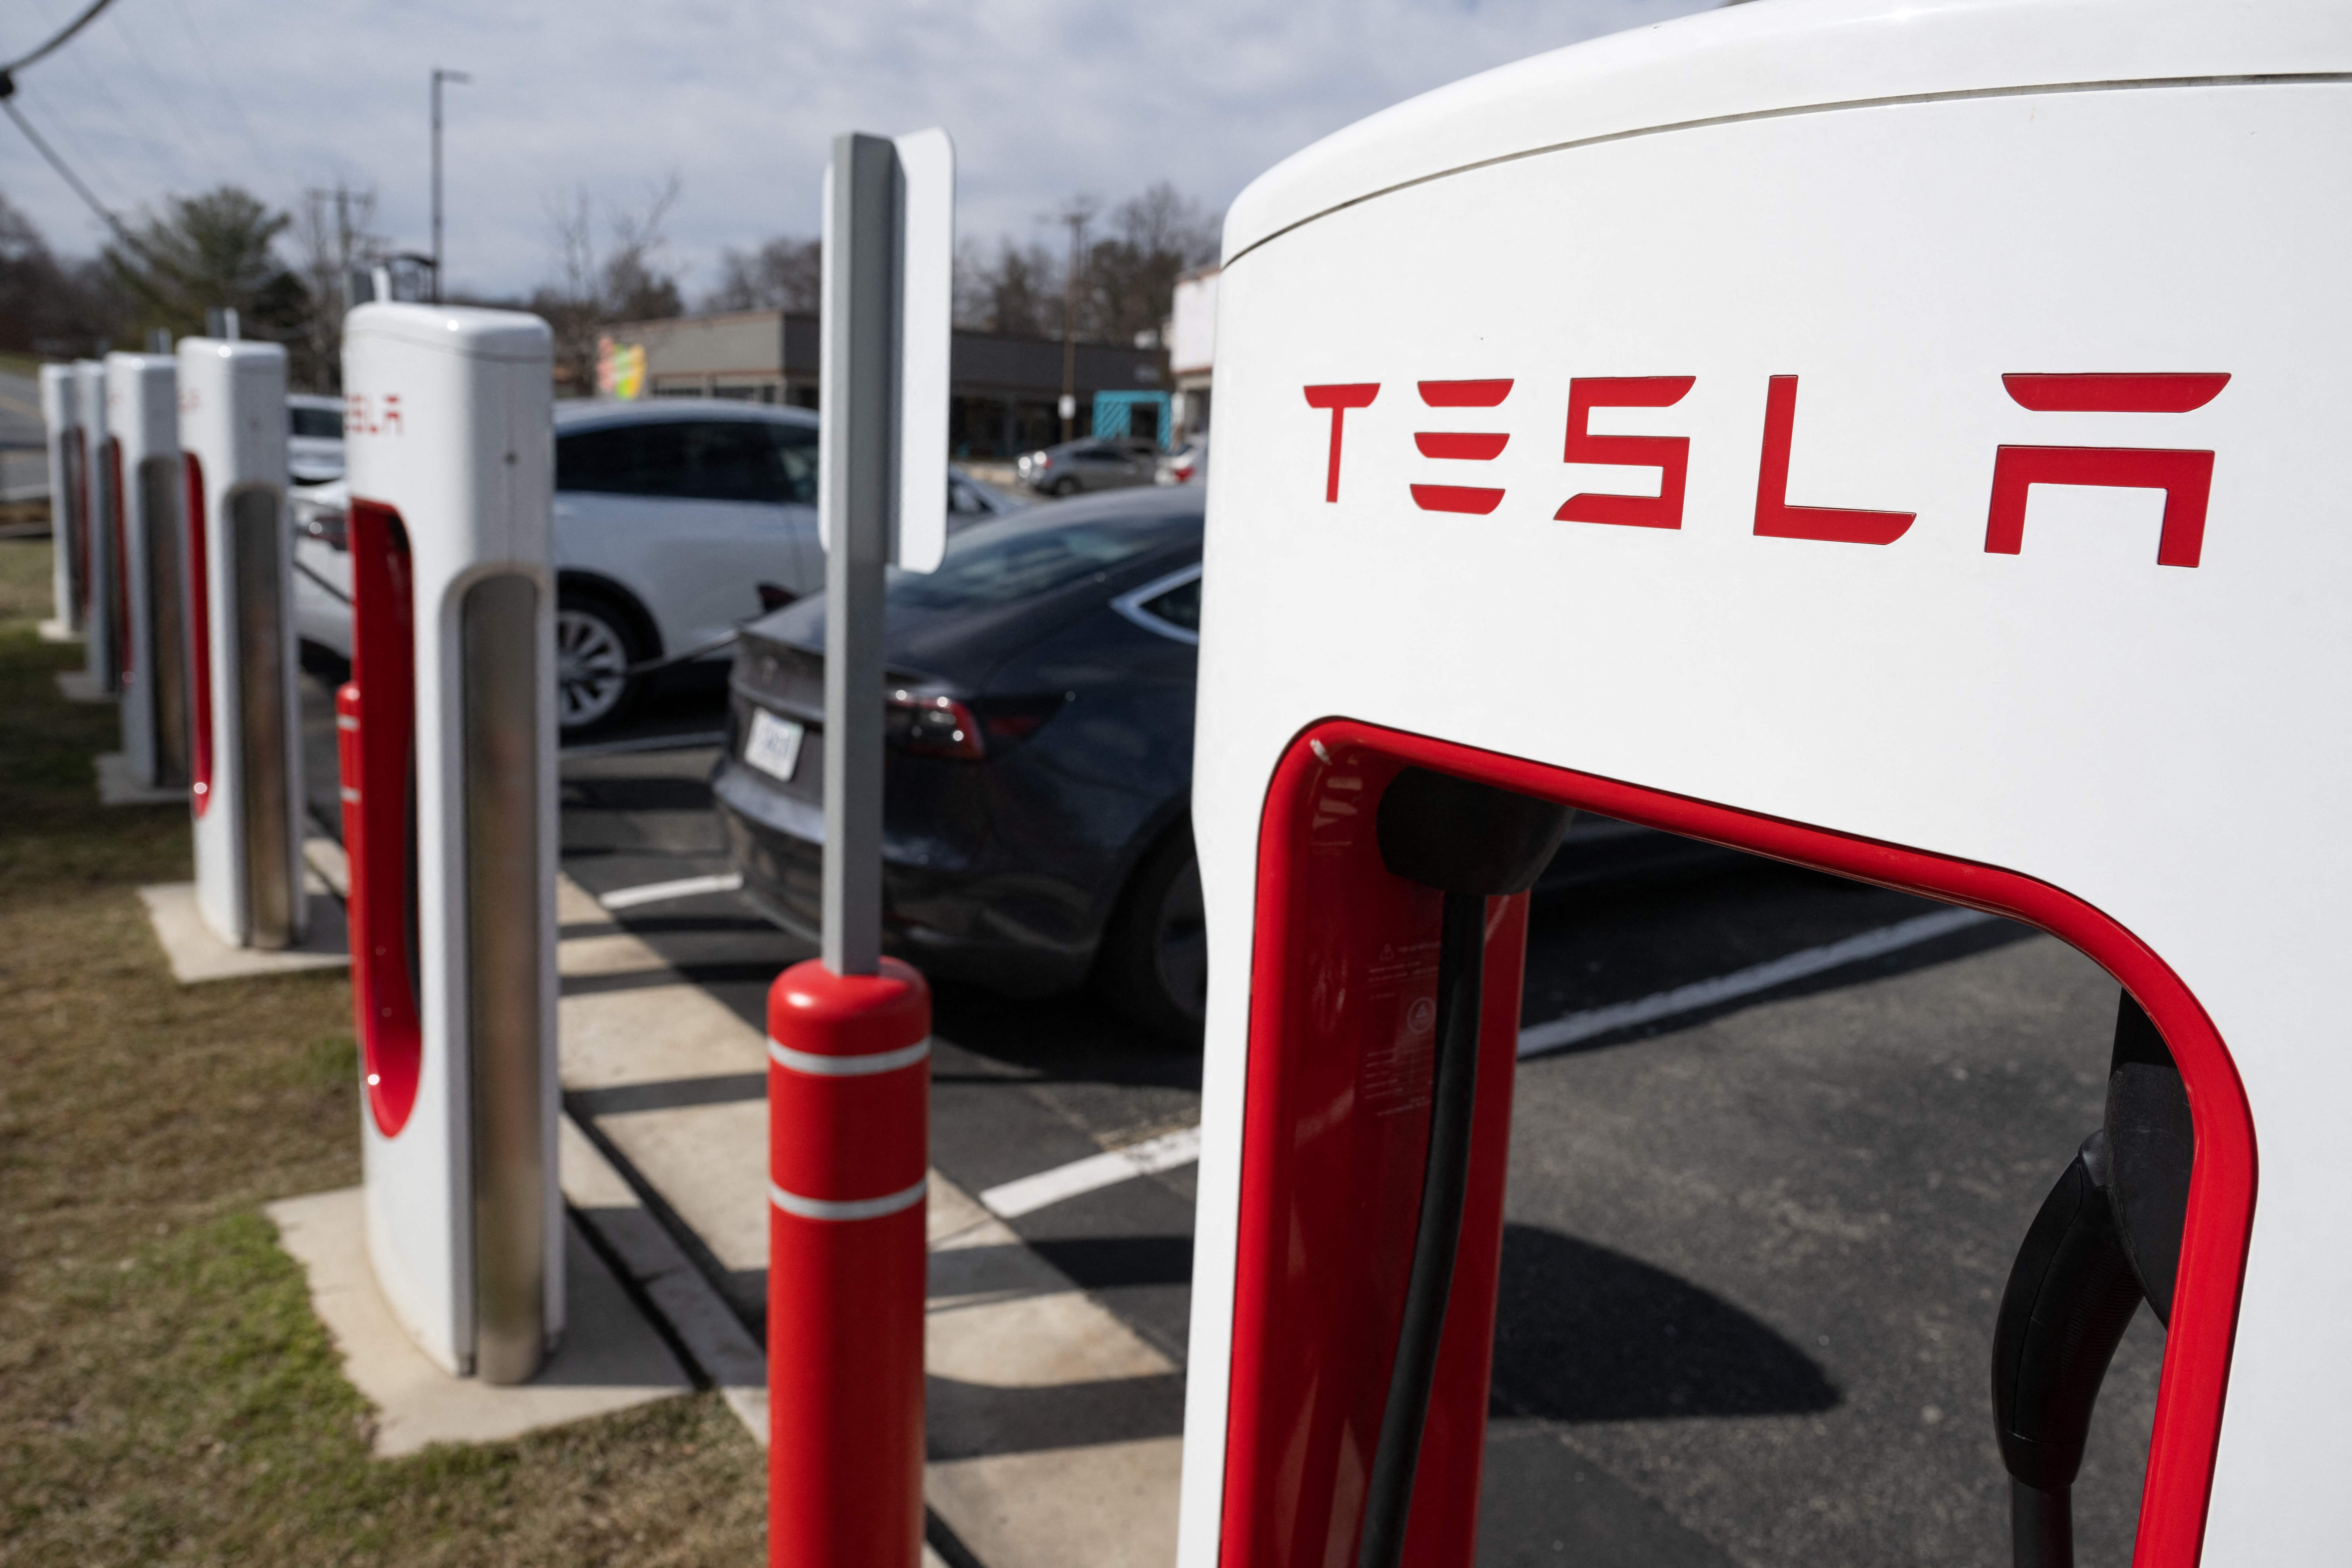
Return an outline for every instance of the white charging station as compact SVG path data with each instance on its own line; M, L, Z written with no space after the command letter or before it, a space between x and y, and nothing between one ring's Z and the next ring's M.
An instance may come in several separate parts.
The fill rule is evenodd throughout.
M114 456L109 445L106 366L102 361L84 359L72 363L76 404L79 419L79 464L80 510L86 531L83 630L86 646L85 672L92 691L111 695L120 690L121 665L119 627L122 618L118 521L114 502Z
M88 574L88 528L82 487L84 463L77 378L70 364L47 363L39 368L39 393L45 426L53 543L53 618L44 629L46 635L61 640L79 635L83 627Z
M122 569L122 688L120 710L124 755L132 783L151 789L186 786L190 782L186 534L182 514L183 462L174 358L165 355L116 353L107 356L108 420L117 471L118 542Z
M446 1370L499 1384L528 1380L563 1330L565 1290L556 1152L557 1086L551 331L541 319L520 313L401 303L367 303L346 317L343 353L354 608L353 675L340 701L355 1014L362 1046L367 1245L384 1296L416 1343Z
M2107 969L2153 1020L2186 1083L2196 1146L2135 1557L2139 1568L2327 1561L2352 1531L2341 1463L2352 1384L2342 1305L2352 1297L2350 1058L2339 1047L2352 840L2344 825L2352 514L2339 455L2352 418L2352 309L2341 260L2352 248L2352 11L2295 0L2215 7L2174 0L1787 0L1716 11L1523 61L1392 109L1290 158L1239 196L1225 224L1193 813L1213 950L1180 1550L1183 1568L1353 1562L1414 1224L1382 1172L1418 1171L1427 1116L1383 1113L1364 1067L1426 1026L1427 974L1390 956L1435 941L1436 900L1384 871L1370 826L1399 770L1416 766L2009 915L2052 931ZM1473 1167L1404 1560L1451 1568L1472 1561L1524 906L1501 899L1489 917L1478 1116L1496 1131Z
M188 569L191 712L190 784L199 911L215 934L233 947L282 949L299 943L308 928L308 911L300 857L304 797L291 585L292 535L286 502L286 351L271 343L186 337L177 346L177 376Z

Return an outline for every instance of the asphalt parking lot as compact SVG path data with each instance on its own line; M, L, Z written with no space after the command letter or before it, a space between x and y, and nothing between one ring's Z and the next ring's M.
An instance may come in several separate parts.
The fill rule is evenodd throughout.
M1533 1038L1581 1036L1519 1064L1480 1555L1482 1564L1995 1564L2007 1562L2006 1487L1991 1436L1986 1387L1993 1311L2017 1244L2041 1196L2098 1117L2116 989L2097 968L2054 940L1996 920L1916 926L1937 905L1766 862L1728 856L1711 867L1646 883L1581 889L1539 900L1532 922L1523 1019ZM948 985L937 993L933 1164L974 1194L1195 1124L1198 1058L1147 1047L1088 997L1021 1004ZM635 937L749 1025L758 1026L768 982L807 952L724 890L690 890L728 869L704 784L714 752L691 742L719 725L717 697L689 693L661 703L636 731L567 755L562 769L563 869ZM1186 1348L1193 1167L1182 1163L1011 1214L1011 1230L1179 1369ZM2076 1502L2081 1562L2127 1560L2162 1338L2143 1311L2109 1374ZM1172 1437L1181 1427L1181 1374L1051 1388L990 1442L1059 1448ZM700 1255L755 1334L765 1278ZM643 1095L567 1095L583 1126L643 1108ZM1931 932L1886 952L1806 973L1805 954L1864 952L1887 930ZM687 1092L756 1102L763 1084L748 1072ZM1760 990L1709 983L1795 973Z

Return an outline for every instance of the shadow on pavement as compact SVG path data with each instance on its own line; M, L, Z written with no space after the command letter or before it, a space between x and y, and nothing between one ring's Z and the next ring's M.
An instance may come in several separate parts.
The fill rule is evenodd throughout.
M1183 1378L1179 1373L1163 1375L1015 1387L974 1384L935 1375L927 1376L927 1459L934 1461L1089 1447L1181 1435L1183 1410Z
M1820 1412L1837 1405L1842 1398L1819 1363L1761 1321L1696 1285L1614 1250L1530 1226L1513 1224L1505 1226L1494 1368L1495 1414L1583 1422L1685 1416L1736 1416Z

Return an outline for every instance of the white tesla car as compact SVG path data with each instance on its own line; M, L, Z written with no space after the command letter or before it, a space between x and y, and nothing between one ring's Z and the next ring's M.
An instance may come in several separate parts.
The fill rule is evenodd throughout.
M721 662L731 656L723 641L737 625L821 588L824 571L815 514L818 420L814 412L784 406L705 400L565 404L555 411L554 549L558 592L558 718L569 736L622 717L645 683L630 668L708 648L701 658ZM296 606L300 637L348 660L351 644L343 483L296 487L290 499L297 535ZM959 473L950 479L950 528L1015 509L1020 504Z

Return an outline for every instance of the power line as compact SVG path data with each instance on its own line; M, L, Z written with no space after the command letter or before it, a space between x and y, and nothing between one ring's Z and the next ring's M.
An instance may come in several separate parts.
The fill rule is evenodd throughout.
M26 119L16 103L12 85L7 96L0 97L0 110L5 110L33 146L121 241L137 250L140 244L111 210L107 207Z
M82 13L49 39L21 58L0 67L0 100L13 94L13 83L5 79L39 60L64 44L95 18L111 4L111 0L94 0Z
M182 138L193 151L200 141L207 151L211 162L233 174L236 165L234 156L224 156L224 150L212 126L198 127L181 106L178 94L172 90L146 58L131 29L122 25L120 16L110 16L110 26L121 47L152 89L152 98L180 128Z
M168 165L171 181L181 188L194 188L198 183L191 179L188 164L183 160L180 140L167 133L158 136L150 121L144 98L135 92L131 97L141 111L135 116L113 92L113 79L117 73L98 68L87 47L64 58L67 63L84 79L83 98L94 100L112 116L117 139L143 143L145 162L152 166ZM37 8L41 0L31 0Z
M265 150L244 110L241 97L227 90L217 71L212 53L201 31L194 27L182 0L171 0L173 8L183 30L190 39L197 58L214 90L226 103L254 155L257 168L268 167L283 177L289 172L279 164L275 152Z
M69 157L76 168L85 173L94 190L106 185L121 190L122 182L105 158L79 134L70 119L62 117L51 121L47 134L54 138L61 154ZM36 93L27 86L20 86L16 100L21 105L50 102L46 97Z

